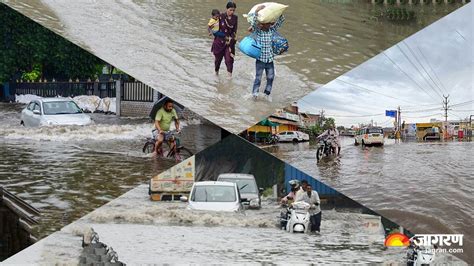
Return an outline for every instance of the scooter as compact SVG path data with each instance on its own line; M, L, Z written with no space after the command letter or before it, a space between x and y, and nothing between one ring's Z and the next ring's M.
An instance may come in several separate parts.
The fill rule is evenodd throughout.
M283 212L281 215L281 225L283 229L291 233L306 233L309 231L310 223L310 214L309 212L310 204L302 201L292 203L291 207L288 206L286 216Z
M410 266L423 266L428 265L434 261L435 255L435 254L432 248L426 247L421 247L414 245L410 245L407 254L407 265Z

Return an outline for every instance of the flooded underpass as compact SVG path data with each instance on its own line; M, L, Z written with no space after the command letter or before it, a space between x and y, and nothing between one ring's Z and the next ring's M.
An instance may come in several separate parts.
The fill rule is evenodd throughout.
M227 78L224 63L217 78L214 72L214 59L211 50L212 39L207 35L206 26L213 8L224 12L226 2L202 0L190 2L181 0L169 1L145 1L109 2L84 0L65 3L49 0L28 2L13 0L1 0L6 4L82 47L88 51L173 99L202 116L234 133L239 133L268 115L311 92L321 85L330 81L433 22L463 5L458 2L447 4L424 4L404 5L400 8L414 13L412 18L389 18L387 12L403 12L397 7L374 4L367 0L331 1L326 0L293 2L285 0L279 2L290 5L285 12L286 20L280 31L289 41L289 52L276 58L276 77L272 92L273 102L259 100L255 102L249 97L255 74L255 61L237 50L232 78ZM245 1L237 3L238 26L237 39L241 40L247 34L248 22L241 16L258 2Z
M464 253L459 256L472 262L474 258L472 251L474 246L473 236L471 229L474 205L473 195L474 183L472 172L474 143L453 141L445 142L405 142L397 143L393 140L387 139L383 147L368 147L354 146L354 139L349 137L343 137L341 141L343 146L339 158L324 158L320 163L316 164L316 145L309 143L290 144L282 143L264 149L271 153L371 209L398 223L415 233L429 233L464 234Z
M58 261L75 264L81 251L80 243L83 235L92 228L100 236L100 241L112 247L122 262L133 264L150 264L161 263L165 264L250 263L256 264L269 263L286 263L291 262L296 264L319 263L333 264L350 263L393 265L403 264L405 260L405 248L388 248L383 245L385 236L380 226L367 226L369 222L381 221L374 216L346 210L323 210L323 217L320 234L294 234L278 229L278 217L281 209L274 200L264 199L261 210L250 210L240 213L193 211L186 209L186 203L152 202L147 195L148 185L141 185L100 208L95 210L23 252L9 259L5 263L36 263L51 264ZM465 265L452 257L439 256L437 262ZM26 259L24 253L34 254Z
M42 214L40 224L35 230L38 238L48 235L138 185L145 183L153 176L175 164L174 160L157 159L143 153L142 148L146 138L151 136L152 123L146 119L128 118L119 118L114 115L90 114L96 124L84 127L73 127L25 128L19 125L21 109L25 106L18 104L0 103L0 156L2 160L0 167L0 185L40 210ZM195 153L218 141L221 133L220 129L212 125L202 124L198 121L183 121L181 141L183 145Z

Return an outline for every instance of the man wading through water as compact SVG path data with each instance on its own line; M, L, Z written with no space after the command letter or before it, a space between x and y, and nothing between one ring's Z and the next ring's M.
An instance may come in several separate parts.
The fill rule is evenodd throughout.
M274 56L272 46L272 37L279 27L280 28L285 19L282 14L275 23L260 23L257 21L258 13L261 10L266 7L264 5L260 5L256 10L251 23L250 31L256 34L256 40L261 46L261 53L260 57L256 61L256 75L253 87L253 91L252 94L254 99L257 99L259 93L259 89L263 72L265 69L267 82L264 92L264 96L267 100L271 102L272 100L270 95L271 93L273 81L275 76L274 63L273 64Z
M320 199L318 194L316 191L312 190L312 186L308 183L305 187L303 192L297 193L295 202L296 201L303 201L311 205L309 210L310 214L310 222L311 226L310 231L313 233L319 233L320 231L321 218Z

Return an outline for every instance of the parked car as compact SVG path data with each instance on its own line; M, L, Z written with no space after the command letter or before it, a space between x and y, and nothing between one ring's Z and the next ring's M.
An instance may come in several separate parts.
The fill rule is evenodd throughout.
M309 135L305 133L300 131L296 131L297 135L298 134L300 141L309 141Z
M294 142L294 143L298 142L303 141L303 136L296 131L285 131L278 133L278 137L280 142ZM309 135L308 138L309 140Z
M217 181L223 181L236 183L240 193L242 203L245 207L246 204L249 208L253 208L257 209L261 208L261 193L263 192L263 188L258 188L255 178L252 174L228 173L218 175Z
M89 115L85 114L71 98L39 98L31 101L21 113L21 124L28 127L46 126L61 125L87 125L93 123Z
M357 135L355 137L355 145L360 145L358 144L367 145L383 145L384 143L384 136L383 129L380 127L365 127L358 131Z
M180 197L181 201L188 201L188 209L193 210L218 211L235 212L243 210L240 194L236 184L231 182L213 181L203 181L194 183L189 200L185 197Z

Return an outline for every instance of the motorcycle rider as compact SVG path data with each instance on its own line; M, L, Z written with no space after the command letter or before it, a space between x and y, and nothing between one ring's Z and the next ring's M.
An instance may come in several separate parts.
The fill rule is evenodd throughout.
M308 183L305 188L305 193L299 193L296 198L295 202L302 201L306 202L306 203L310 204L310 210L309 208L310 216L310 220L311 226L310 231L313 232L320 232L321 217L320 200L318 193L316 191L312 190L312 186Z
M291 206L291 203L293 203L296 197L298 192L302 191L302 187L300 185L300 181L298 180L291 180L289 181L290 187L291 185L290 191L286 196L281 199L280 204L285 207L288 207L284 209L286 210L282 210L280 214L281 219L280 226L283 229L285 229L289 215L289 211L288 206ZM307 180L303 180L303 181L307 184Z
M335 148L337 147L337 155L339 155L340 154L341 146L339 138L339 133L338 131L333 124L331 124L328 130L325 131L316 138L320 139L324 137L329 141L330 141L332 147Z

